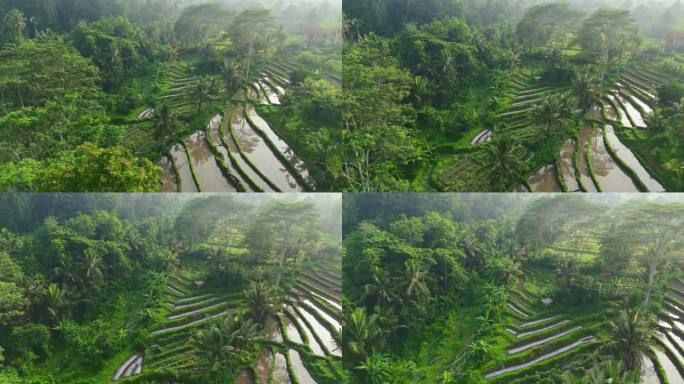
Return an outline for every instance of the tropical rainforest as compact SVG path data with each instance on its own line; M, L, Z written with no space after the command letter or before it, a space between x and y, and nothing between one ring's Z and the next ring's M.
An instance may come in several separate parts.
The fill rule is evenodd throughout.
M336 383L343 380L340 319L341 271L341 196L328 194L277 195L203 194L0 194L0 382L4 384L93 383L262 383Z
M356 383L385 384L414 382L435 384L500 383L536 384L647 383L684 383L684 202L681 195L650 194L647 198L632 194L591 195L549 194L411 194L389 193L344 195L343 316L343 366Z
M343 54L344 85L342 174L345 179L343 191L424 191L643 192L684 191L684 119L683 115L684 77L684 4L678 0L521 1L449 0L345 0L343 4L345 43Z
M131 0L0 0L0 190L55 192L107 191L116 192L193 191L217 192L330 190L335 185L339 160L341 105L341 1Z

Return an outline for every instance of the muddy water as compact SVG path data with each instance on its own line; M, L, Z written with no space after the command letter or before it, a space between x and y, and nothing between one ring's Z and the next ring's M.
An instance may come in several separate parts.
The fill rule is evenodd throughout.
M303 344L303 341L296 326L293 324L289 317L285 316L283 317L286 327L288 340L299 344Z
M628 127L632 127L632 125L629 119L625 110L621 108L616 98L613 94L610 94L606 97L611 100L616 107L620 109L620 119L619 121L622 126Z
M573 139L568 139L564 144L560 156L560 165L562 176L567 187L569 192L579 191L579 186L576 179L576 175L574 167L573 168L575 149L575 143Z
M604 128L606 131L606 138L618 157L634 171L649 190L651 192L663 192L666 190L659 182L652 178L639 162L635 156L619 139L616 135L612 126L608 125Z
M214 156L209 147L206 141L205 133L202 131L198 131L187 138L187 145L199 183L202 188L203 192L235 192L235 189L223 175L215 160Z
M653 362L648 356L644 355L642 358L641 366L640 379L639 384L661 384L658 376Z
M555 166L549 165L540 169L535 175L531 176L528 182L531 187L533 192L560 192L561 188L557 180Z
M648 114L653 112L653 110L650 105L644 102L632 92L628 89L627 88L623 88L622 90L623 94L624 94L629 97L630 101L634 103L639 105L644 111L644 112Z
M585 189L589 192L598 192L591 177L589 172L588 167L585 156L585 143L591 139L593 129L591 125L587 124L582 130L579 135L579 150L577 167L580 173L580 179Z
M606 111L606 115L609 119L613 121L617 121L618 117L614 107L609 103L602 103L603 107Z
M235 381L235 384L252 384L254 383L254 379L250 370L243 370L238 376Z
M659 339L675 357L679 362L684 364L684 358L677 349L664 334L663 334L659 332L658 331L657 336Z
M288 356L294 372L297 378L298 383L303 384L317 384L314 380L310 375L308 371L304 365L298 352L291 348L288 352Z
M258 82L254 82L256 83L253 83L253 87L250 87L248 94L248 98L253 101L258 101L260 104L267 105L269 104L269 101L267 97L263 93L260 87Z
M275 89L280 96L283 96L285 93L285 89L267 76L264 76L265 81L269 81L274 85L276 89Z
M184 148L181 144L175 144L170 151L180 179L181 183L181 192L198 192L197 188L193 179L191 171L189 167L188 158Z
M281 139L270 127L265 120L257 114L252 105L247 106L247 114L256 126L264 132L264 133L278 149L289 161L304 179L308 179L309 177L308 171L301 158L296 155L286 142Z
M326 320L339 332L341 332L341 325L338 320L329 315L328 313L321 309L314 303L312 302L308 299L304 299L303 302L314 308L318 314Z
M338 347L330 331L320 323L318 321L315 317L304 308L301 307L297 309L302 315L309 323L313 327L313 331L317 334L322 342L330 353L335 356L341 356L342 352Z
M258 82L270 103L271 104L276 105L281 105L278 95L267 83L263 81Z
M289 313L294 317L306 334L308 339L309 345L315 355L320 356L325 356L325 354L316 340L313 334L309 328L304 324L304 322L299 319L299 315L289 307L288 308Z
M615 95L622 103L625 109L631 118L634 123L637 127L647 127L639 111L632 104L631 100L628 100L619 94Z
M684 379L678 371L675 365L664 352L659 349L654 349L655 354L658 360L663 367L670 384L684 384Z
M604 142L602 129L596 129L592 138L591 145L591 154L592 168L596 178L601 186L604 192L639 192L629 176L622 171L611 157L606 148Z
M304 190L298 184L294 178L283 165L269 148L264 140L252 129L244 118L242 110L240 109L236 111L233 121L233 128L237 139L246 157L275 185L284 192L292 192Z
M227 143L228 147L223 149L227 149L236 161L237 165L249 178L265 192L274 191L249 165L242 157L238 148L229 132L228 122L226 118L221 126L221 131L220 133L224 139L225 143ZM231 106L226 112L226 116L230 116L233 110ZM248 188L245 180L245 186ZM228 158L226 162L229 162Z
M288 372L286 360L285 356L281 353L277 353L275 359L275 365L273 375L273 384L290 384L291 382Z
M231 161L227 150L220 139L220 128L223 123L223 119L218 120L212 119L208 127L209 137L214 144L217 148L231 174L235 176L240 183L245 187L248 192L253 191L249 184L242 176L238 171L233 165ZM239 157L239 152L235 156Z
M260 383L268 383L269 381L270 368L272 359L272 354L270 350L266 348L262 348L261 353L258 359L255 367L256 373Z
M161 183L160 192L177 192L177 183L172 161L166 156L162 156L161 161L162 171L160 175L160 179Z
M266 328L268 331L270 339L279 343L283 342L283 339L278 322L275 319L271 318L267 321L266 326Z
M315 292L310 292L319 298L326 301L327 302L335 308L339 310L340 312L342 309L342 307L340 303L332 300L328 298L324 297L319 294Z

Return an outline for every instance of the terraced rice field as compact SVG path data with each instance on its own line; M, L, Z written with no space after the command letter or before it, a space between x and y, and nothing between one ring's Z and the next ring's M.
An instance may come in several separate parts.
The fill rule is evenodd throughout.
M278 105L289 82L287 74L295 67L286 63L274 63L265 68L259 79L244 91L239 93L238 99L247 96L243 104L239 103L229 106L224 114L217 114L208 123L205 129L199 130L171 149L170 164L166 158L162 159L163 168L161 178L163 191L195 192L200 190L204 192L296 192L310 190L314 187L305 164L256 111L251 103ZM176 65L170 69L171 89L160 98L181 113L193 105L187 101L187 91L196 81L187 68Z
M262 383L291 383L314 384L318 382L335 382L340 380L341 360L342 352L339 346L341 339L341 284L340 271L330 267L312 267L304 270L286 301L275 325L276 329L271 332L273 345L263 349L253 369L254 373ZM317 376L323 380L316 381ZM246 384L254 381L245 381Z
M684 283L681 279L670 280L669 290L666 294L665 303L658 317L659 328L655 338L655 345L650 356L643 356L643 366L647 369L642 369L642 382L658 384L668 382L672 384L684 382ZM666 378L661 377L651 368L658 364L663 368Z
M577 319L564 312L558 305L545 308L540 303L541 297L523 288L518 288L511 293L506 308L508 322L501 332L509 341L509 345L505 349L504 356L485 373L485 378L494 382L506 382L555 365L550 363L563 361L582 351L595 347L597 343L596 329L600 319L590 318Z
M194 354L196 350L190 341L192 332L200 327L205 326L212 320L225 315L236 309L240 302L241 293L223 295L213 292L206 292L202 289L196 288L193 282L184 277L178 275L169 279L166 289L168 299L165 304L167 308L165 317L166 321L160 326L150 331L150 339L146 344L145 350L137 352L119 367L112 378L116 380L141 373L145 369L158 369L173 368L178 370L201 369L202 365Z

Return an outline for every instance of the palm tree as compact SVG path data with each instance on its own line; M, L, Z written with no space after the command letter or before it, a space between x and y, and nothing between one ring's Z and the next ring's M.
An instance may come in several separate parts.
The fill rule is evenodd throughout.
M225 84L226 88L230 95L234 94L239 90L243 88L244 84L243 75L244 72L241 66L238 62L230 61L224 61L222 72L223 80Z
M345 347L344 351L354 358L357 362L365 361L371 353L371 347L375 345L381 335L380 330L377 325L377 315L368 316L366 312L365 308L360 307L345 315L343 331Z
M622 356L622 362L624 365L624 371L630 371L637 368L639 365L643 354L649 351L655 332L652 322L640 310L632 311L629 309L623 309L614 320L608 322L612 334L612 338L608 345L620 355Z
M492 190L501 192L509 191L518 183L525 168L525 158L527 151L515 140L507 135L499 135L491 143L487 145L483 158L480 162L480 171L485 174L490 183Z
M372 278L372 282L364 286L364 295L363 293L364 300L370 304L380 306L378 307L383 308L397 299L392 291L392 283L391 283L387 272L381 270L373 274Z
M200 330L194 333L191 339L193 344L197 347L198 355L209 363L209 374L215 374L220 370L226 372L230 372L232 367L242 365L249 357L249 350L254 344L258 336L257 326L249 319L243 321L237 317L229 315L222 319L213 323L208 328ZM216 383L221 377L216 375Z
M56 324L66 317L68 313L68 302L65 291L60 288L57 284L51 283L45 293L45 300L47 313L50 321Z
M648 114L645 118L646 125L653 131L660 132L664 131L667 126L667 120L663 114L663 110L659 108L655 108L652 113Z
M175 132L179 125L178 121L170 106L166 104L163 104L155 108L154 117L154 134L157 139L163 139L170 136L174 136Z
M256 282L251 284L250 288L244 292L245 300L245 306L249 311L254 322L260 326L263 326L269 318L277 313L280 306L279 299L275 289L264 282Z
M430 291L425 281L427 275L427 271L425 271L420 263L415 260L407 260L405 264L406 269L405 274L406 295L410 298L414 298L417 300L430 295Z
M209 99L215 92L216 83L214 79L205 76L201 76L191 89L190 93L190 97L194 98L197 103L197 114L200 115L203 103Z
M595 105L598 98L599 98L600 92L595 78L587 73L580 73L574 78L572 85L574 93L578 100L583 115Z
M99 287L103 277L103 273L101 267L101 257L96 252L91 249L87 249L84 253L84 259L81 264L82 273L81 273L83 285L95 289Z

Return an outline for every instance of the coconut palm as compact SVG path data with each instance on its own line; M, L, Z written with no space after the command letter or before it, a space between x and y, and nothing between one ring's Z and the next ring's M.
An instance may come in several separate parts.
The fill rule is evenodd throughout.
M525 158L527 151L515 140L507 135L498 135L493 141L486 146L482 158L479 162L481 174L485 174L490 183L490 187L497 192L510 191L518 183L526 166L525 162Z
M254 344L258 336L257 326L253 323L251 319L243 320L231 315L229 315L224 318L212 324L208 327L195 332L191 338L192 342L197 348L199 357L208 362L208 374L214 375L222 369L226 372L230 372L230 368L243 364L249 356L249 350ZM218 383L219 377L220 376L215 376Z
M597 84L597 81L594 77L587 73L579 73L572 82L573 91L578 100L578 102L583 114L590 110L596 103L600 95L600 91Z
M630 371L637 368L639 365L643 354L648 352L652 344L655 333L655 329L651 321L639 310L623 309L614 320L609 321L609 328L612 333L611 341L608 342L608 346L621 356L624 367L624 371Z
M153 117L154 121L154 136L158 139L163 139L174 135L179 125L178 121L170 106L166 104L162 104L156 107Z
M203 104L210 99L211 96L215 93L216 89L216 84L215 80L211 78L206 76L201 76L198 80L190 89L190 97L195 99L197 104L197 114L199 115L201 112Z
M387 272L380 270L372 275L372 282L364 286L364 301L373 305L377 305L382 308L395 301L398 299L392 290L392 285Z
M365 309L361 307L345 315L343 331L345 350L345 354L348 352L354 361L365 361L371 353L371 348L379 339L381 335L380 329L377 325L377 315L368 316Z
M405 272L405 285L406 287L405 294L410 298L418 299L426 297L431 294L426 282L427 272L420 263L415 260L407 260L405 264L406 269Z
M234 94L239 90L243 88L245 82L243 77L244 71L241 66L238 62L230 61L224 61L222 69L222 75L226 88L230 95Z
M65 291L56 284L52 282L48 287L45 293L45 299L46 310L49 320L55 325L68 316L68 302Z
M279 299L276 290L265 282L254 282L244 293L245 301L245 305L250 314L253 321L260 326L263 326L269 318L277 313L280 306Z

